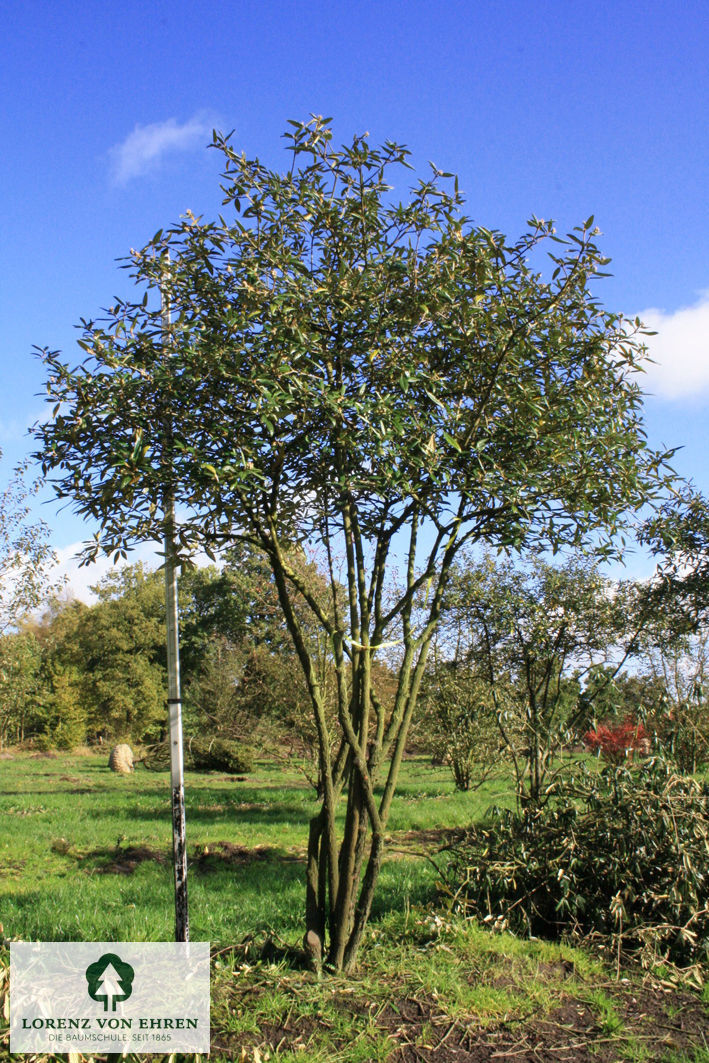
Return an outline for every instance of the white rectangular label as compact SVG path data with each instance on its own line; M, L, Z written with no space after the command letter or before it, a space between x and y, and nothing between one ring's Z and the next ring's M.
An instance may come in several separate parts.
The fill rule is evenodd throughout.
M78 943L10 943L10 1052L209 1053L210 1043L210 975L208 942L172 943L130 943L126 942Z

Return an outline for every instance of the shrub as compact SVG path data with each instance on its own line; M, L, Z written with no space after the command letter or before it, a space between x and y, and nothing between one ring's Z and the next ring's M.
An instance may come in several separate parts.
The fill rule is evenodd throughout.
M499 767L501 740L496 718L494 696L490 683L477 676L472 669L458 666L453 661L441 664L427 677L423 691L423 709L415 734L430 754L434 763L447 765L452 772L457 790L466 791L479 787L495 768Z
M237 774L249 772L254 768L254 749L239 743L220 738L206 739L193 737L186 740L184 750L184 769L204 772L219 771ZM170 765L170 747L167 741L148 747L141 759L148 769L159 771L168 769Z
M254 762L254 754L252 749L240 743L220 738L207 739L191 738L186 743L186 755L194 770L201 771L222 771L237 774L252 771Z
M656 758L637 770L626 766L609 766L601 773L587 773L545 808L520 812L494 809L491 822L472 828L456 846L445 874L446 890L460 908L498 926L521 934L550 937L604 935L626 950L682 964L709 957L709 786L674 773L668 764Z
M650 753L650 740L642 723L629 716L622 721L614 724L602 724L586 733L584 737L584 743L588 749L600 752L608 761L618 764L635 752Z

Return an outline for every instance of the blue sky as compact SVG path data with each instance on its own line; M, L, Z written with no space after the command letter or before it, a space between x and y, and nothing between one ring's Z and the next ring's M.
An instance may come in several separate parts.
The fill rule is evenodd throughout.
M408 145L421 172L429 161L459 174L473 221L517 236L530 214L553 219L565 230L594 213L614 276L600 290L608 308L642 316L660 332L651 349L660 363L648 376L647 425L651 443L683 446L674 466L709 493L706 419L709 394L709 63L709 21L706 4L547 2L433 2L240 0L100 3L51 0L6 0L0 68L4 82L1 124L3 151L2 281L0 285L0 441L4 474L30 447L25 428L42 413L43 366L31 355L33 344L75 353L75 325L129 289L115 261L187 210L211 216L219 209L218 158L205 148L211 127L234 131L235 145L273 165L287 164L280 137L289 118L305 119L310 112L333 115L338 140L368 130L374 142L390 138ZM92 531L53 504L41 510L63 555Z

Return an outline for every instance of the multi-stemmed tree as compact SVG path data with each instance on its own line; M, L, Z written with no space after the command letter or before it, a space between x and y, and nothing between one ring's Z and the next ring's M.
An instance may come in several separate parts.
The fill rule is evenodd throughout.
M595 245L592 219L561 240L550 223L533 219L526 234L509 246L501 234L476 227L464 216L457 181L435 169L399 199L391 183L407 175L408 151L390 141L375 149L362 137L335 148L328 119L315 118L287 133L292 165L282 174L235 152L227 138L213 138L224 162L225 217L209 223L190 215L132 255L134 275L146 297L113 306L103 321L84 323L85 362L72 368L55 352L45 352L54 417L37 429L44 469L80 512L99 521L93 550L122 551L137 539L161 539L171 497L177 504L176 543L183 556L196 544L211 549L242 539L266 557L306 683L318 734L321 807L309 825L305 944L337 969L351 969L372 904L398 774L450 568L463 544L479 541L513 546L578 544L591 534L608 544L628 508L640 506L662 479L662 459L645 448L640 391L632 374L643 356L637 326L601 309L589 287L605 262ZM299 543L321 564L334 589L329 601L314 593L291 557ZM318 665L325 638L336 676L336 713L327 712ZM397 663L394 695L382 698L373 662L384 653ZM169 297L173 318L166 336L154 297L159 288ZM543 247L552 249L549 277L536 271ZM345 803L342 831L336 812Z

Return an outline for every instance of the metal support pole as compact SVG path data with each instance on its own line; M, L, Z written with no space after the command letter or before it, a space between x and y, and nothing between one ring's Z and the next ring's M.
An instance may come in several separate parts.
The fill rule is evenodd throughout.
M189 938L186 835L184 787L184 771L179 654L177 566L175 560L174 531L175 519L173 494L169 492L165 505L165 583L168 696L173 848L173 857L175 892L175 940L187 942ZM166 298L162 296L163 329L166 338L170 321L169 305Z

